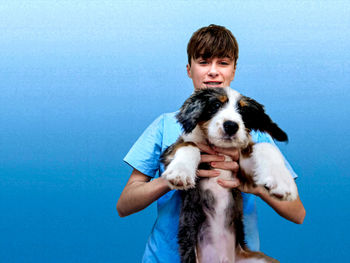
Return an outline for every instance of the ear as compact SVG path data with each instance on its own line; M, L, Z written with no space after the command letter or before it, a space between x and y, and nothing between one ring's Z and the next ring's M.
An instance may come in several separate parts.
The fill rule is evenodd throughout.
M192 78L191 71L191 67L188 63L186 66L187 74L189 78Z
M201 116L206 104L206 100L205 96L206 90L200 90L195 92L185 101L176 117L178 121L182 126L185 133L189 133L193 131L193 130L196 126Z
M232 75L231 82L233 81L235 77L236 67L235 65L233 71Z
M257 130L269 133L273 138L279 141L288 141L288 136L283 130L279 128L277 124L273 122L269 116L265 113L264 106L256 101L248 97L242 96L237 105L239 111L242 116L244 123L247 129L253 130Z

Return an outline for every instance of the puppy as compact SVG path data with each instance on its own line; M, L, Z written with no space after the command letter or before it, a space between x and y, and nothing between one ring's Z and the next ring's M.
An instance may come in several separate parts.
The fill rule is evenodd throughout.
M265 112L263 105L227 87L201 90L195 92L184 103L176 117L182 126L184 132L181 137L162 154L162 161L165 166L165 170L161 177L166 179L172 189L182 190L182 206L180 216L178 239L181 262L196 262L205 263L224 262L230 263L279 262L262 253L249 251L245 242L242 218L243 214L243 208L241 192L236 189L227 189L220 186L217 182L218 177L227 180L232 179L232 172L222 169L220 176L213 178L203 178L199 180L196 175L201 156L196 143L205 143L212 146L227 148L237 148L241 151L239 163L240 169L239 178L242 183L254 186L263 186L273 196L282 200L294 200L298 197L297 188L293 178L285 165L283 157L276 147L268 143L253 143L250 134L251 130L267 132L275 139L279 141L288 141L287 135L270 118ZM231 160L226 155L226 160Z

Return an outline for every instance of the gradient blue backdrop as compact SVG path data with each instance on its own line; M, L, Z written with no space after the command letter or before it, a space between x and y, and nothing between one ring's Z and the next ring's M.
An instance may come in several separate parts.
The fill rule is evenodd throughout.
M344 262L348 256L350 239L349 172L350 94L348 90L350 81L350 5L347 1L98 1L1 1L0 7L0 262L139 262L155 217L155 205L139 213L125 218L119 218L114 207L131 171L121 160L135 140L153 119L163 112L175 111L192 91L191 82L186 75L186 44L192 33L199 27L214 23L226 26L235 34L240 45L240 57L233 87L267 105L268 113L289 133L290 143L280 147L299 175L298 185L307 213L304 224L300 226L284 220L259 200L259 220L262 250L284 262Z

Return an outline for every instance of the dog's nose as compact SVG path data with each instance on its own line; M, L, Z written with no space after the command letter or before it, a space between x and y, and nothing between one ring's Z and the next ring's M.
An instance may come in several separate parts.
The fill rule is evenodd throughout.
M237 123L232 121L225 121L223 125L225 133L230 136L234 135L237 131L239 127Z

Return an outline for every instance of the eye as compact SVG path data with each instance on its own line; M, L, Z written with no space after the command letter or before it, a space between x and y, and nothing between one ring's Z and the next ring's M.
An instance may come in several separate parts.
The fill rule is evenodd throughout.
M211 103L209 108L208 111L209 113L213 113L215 112L221 107L222 103L218 101L213 102L212 105Z
M219 102L215 102L213 106L214 109L217 109L221 107L221 103Z
M224 59L219 61L220 64L224 66L228 66L228 65L232 64L232 61L226 58Z
M199 64L204 65L209 63L205 60L201 60L200 59Z

